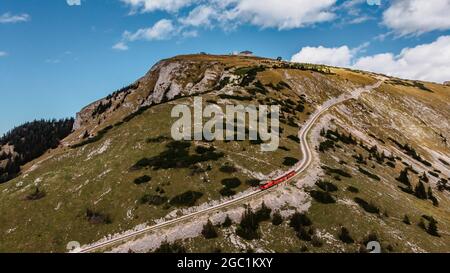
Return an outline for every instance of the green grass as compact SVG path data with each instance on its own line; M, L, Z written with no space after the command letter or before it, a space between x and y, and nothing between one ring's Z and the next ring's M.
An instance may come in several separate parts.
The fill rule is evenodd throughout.
M245 181L255 178L243 172L228 174L220 171L220 167L226 164L237 165L241 168L266 174L283 167L283 159L291 153L280 149L271 153L260 152L260 145L252 145L249 141L229 142L217 141L205 143L197 142L189 148L189 154L195 154L197 145L212 145L225 156L213 161L197 162L201 169L209 169L206 176L204 172L195 172L192 168L160 169L145 168L135 171L129 170L136 162L144 157L155 157L165 151L170 139L170 127L174 120L170 118L171 104L161 104L145 111L120 125L109 129L102 133L102 137L95 141L71 148L62 148L52 151L52 157L41 163L39 168L25 176L21 176L5 184L0 185L0 232L0 252L9 251L30 251L34 252L65 251L66 244L71 241L78 241L82 244L94 242L107 235L133 228L137 225L155 220L166 215L177 207L167 202L172 198L188 190L203 193L197 204L221 198L222 180L235 177L243 182L232 190L239 192L250 187ZM86 217L87 209L109 216L111 224L91 224ZM23 201L33 191L35 182L47 194L43 198L33 201ZM146 196L163 196L164 205L151 205L141 199ZM280 144L298 153L298 144L284 138ZM137 178L150 176L152 180L138 185L134 183ZM108 143L109 146L104 153L87 156ZM298 128L286 127L283 135L296 133ZM215 97L215 94L207 94L204 99ZM156 189L165 191L161 195ZM180 98L180 102L188 100Z

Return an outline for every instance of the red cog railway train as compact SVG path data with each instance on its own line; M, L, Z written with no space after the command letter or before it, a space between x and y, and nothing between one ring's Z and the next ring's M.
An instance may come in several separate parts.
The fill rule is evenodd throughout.
M261 185L260 188L262 190L266 190L275 186L286 181L291 178L295 176L297 173L296 171L292 171L287 174L277 179L273 180L270 181L265 184Z

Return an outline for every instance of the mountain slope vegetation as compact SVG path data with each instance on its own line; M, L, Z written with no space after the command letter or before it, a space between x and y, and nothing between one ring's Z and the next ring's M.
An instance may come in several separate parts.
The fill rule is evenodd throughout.
M159 62L141 79L82 109L73 123L73 131L51 150L22 166L20 175L0 185L0 251L64 252L68 242L93 243L107 236L147 225L233 197L257 187L259 183L287 171L303 157L300 151L298 133L305 121L325 103L351 91L384 80L379 88L336 106L321 116L309 138L315 150L315 164L293 184L282 186L255 201L261 208L245 209L243 215L230 213L232 220L223 217L223 223L205 221L205 232L175 243L188 251L311 251L315 252L362 251L366 240L379 239L385 251L448 251L450 226L449 200L450 154L450 88L437 84L396 79L361 71L309 64L299 64L254 57L199 55L179 56ZM260 141L174 141L171 136L171 127L175 119L170 116L173 106L181 104L192 106L194 97L202 97L204 103L213 103L224 109L227 104L260 105L280 105L280 146L275 152L261 152ZM128 244L118 251L148 251L159 247ZM251 217L258 217L257 225L247 225Z
M13 129L0 138L0 183L4 183L13 178L20 172L20 166L23 165L40 156L48 150L56 148L60 143L60 141L70 134L72 130L74 119L63 119L61 120L38 120L24 124Z

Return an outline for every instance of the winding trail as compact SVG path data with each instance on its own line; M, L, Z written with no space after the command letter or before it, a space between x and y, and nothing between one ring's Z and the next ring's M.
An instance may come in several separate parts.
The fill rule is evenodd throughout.
M252 192L224 202L214 206L161 223L148 227L101 242L96 243L88 246L73 250L72 253L87 253L97 251L115 244L126 241L141 235L178 223L188 220L196 216L208 214L233 206L243 203L247 201L264 195L275 190L278 187L275 187L265 190L256 189ZM321 106L317 110L306 122L299 133L300 145L301 151L304 156L301 162L296 166L280 176L281 177L294 170L297 174L280 185L293 181L307 169L311 164L313 158L312 149L308 144L307 139L308 134L322 114L334 106L351 99L357 99L362 93L370 91L379 87L383 81L381 80L372 85L356 89L349 93L345 93L338 97L328 100Z

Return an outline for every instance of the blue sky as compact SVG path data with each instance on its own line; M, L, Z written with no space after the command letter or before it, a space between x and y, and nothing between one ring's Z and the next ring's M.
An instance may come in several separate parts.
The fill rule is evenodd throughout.
M410 78L440 82L450 79L450 0L408 0L379 1L354 0L343 1L329 0L220 0L54 0L50 1L34 0L0 0L0 134L24 122L40 118L59 118L73 116L85 105L104 96L144 75L158 60L176 55L202 52L222 54L248 49L260 56L273 57L282 56L285 60L306 61L359 68Z

